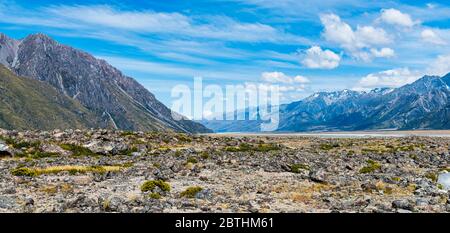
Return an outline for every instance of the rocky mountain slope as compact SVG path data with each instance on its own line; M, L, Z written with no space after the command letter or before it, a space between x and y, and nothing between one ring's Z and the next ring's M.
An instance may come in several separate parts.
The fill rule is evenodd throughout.
M42 34L31 35L19 41L10 38L0 33L0 62L18 75L45 82L51 85L62 94L77 101L92 112L100 120L97 127L104 128L110 127L127 130L172 130L182 132L208 132L209 130L200 124L187 120L176 121L172 116L171 111L156 99L154 95L133 79L126 76L103 60L97 59L86 53L61 44L47 36Z
M43 82L17 76L0 64L0 128L11 129L53 129L56 124L61 128L85 128L94 127L99 119L87 109L77 102L66 96L61 94L51 86Z
M373 90L369 92L359 92L348 90L317 93L300 101L280 106L280 122L278 131L294 132L301 131L321 131L354 130L393 129L450 129L450 74L444 77L426 76L410 84L394 89L382 88ZM203 121L202 123L217 132L235 132L241 129L248 132L253 131L260 131L260 124L256 121Z

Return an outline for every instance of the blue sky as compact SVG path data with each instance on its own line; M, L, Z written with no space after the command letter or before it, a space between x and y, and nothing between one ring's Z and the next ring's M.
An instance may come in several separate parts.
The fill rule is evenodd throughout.
M185 1L179 0L151 1L147 0L129 1L40 1L0 0L0 31L14 38L20 39L31 33L41 32L49 35L62 43L84 50L99 58L105 59L128 75L135 78L167 105L171 103L170 89L178 84L190 84L195 76L201 76L207 84L242 84L247 82L278 83L283 87L282 103L294 101L318 91L328 91L340 89L350 89L365 91L378 87L397 87L413 81L425 74L442 75L450 71L450 5L444 1L367 1L345 0L303 1L293 0L231 0Z

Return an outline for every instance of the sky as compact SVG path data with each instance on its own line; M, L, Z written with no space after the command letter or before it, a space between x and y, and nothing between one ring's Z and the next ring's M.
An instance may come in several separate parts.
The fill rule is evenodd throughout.
M424 75L443 75L450 71L450 4L446 1L410 1L380 0L376 1L338 0L307 1L293 0L181 0L87 1L59 0L46 1L0 0L0 31L16 39L21 39L32 33L45 33L62 43L85 51L108 62L141 83L167 105L171 103L171 89L178 84L191 85L194 77L202 77L206 84L218 84L269 83L281 85L282 93L281 102L286 103L298 100L319 91L329 91L345 89L364 91L379 87L398 87L414 81Z

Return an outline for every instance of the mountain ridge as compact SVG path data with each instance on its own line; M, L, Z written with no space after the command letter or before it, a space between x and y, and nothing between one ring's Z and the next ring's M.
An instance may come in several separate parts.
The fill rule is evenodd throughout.
M14 40L5 35L0 33L0 63L19 76L47 82L62 94L79 102L85 107L94 113L99 120L98 127L103 128L112 127L124 130L158 131L171 130L181 132L194 133L211 132L207 128L200 124L184 118L178 122L172 115L172 111L163 104L150 92L132 78L124 75L121 71L110 65L104 60L98 59L87 53L59 43L43 33L32 34L20 40Z
M412 83L394 89L390 88L377 88L367 92L360 92L348 90L315 93L301 100L280 106L280 123L277 131L284 132L327 131L346 131L392 129L450 129L450 107L450 73L443 77L433 76L425 76ZM201 121L201 123L217 132L237 132L241 127L246 132L259 132L259 121L245 121Z

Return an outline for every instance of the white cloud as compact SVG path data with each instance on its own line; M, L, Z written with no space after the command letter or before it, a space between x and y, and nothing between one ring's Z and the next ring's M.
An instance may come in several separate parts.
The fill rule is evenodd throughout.
M340 17L334 14L326 14L320 16L320 19L325 28L323 33L325 38L329 41L344 45L348 45L352 44L355 40L355 35L352 29L349 25L344 22L341 21Z
M389 48L383 48L379 50L375 49L372 49L370 50L372 54L374 57L383 58L387 58L394 57L395 55L395 51L393 49Z
M446 55L442 55L438 56L436 60L431 63L427 70L427 74L432 75L444 76L450 72L450 54Z
M341 20L340 17L334 14L326 14L320 16L321 21L324 26L324 30L323 35L326 40L337 44L353 57L361 60L370 61L374 54L370 50L382 45L390 44L393 41L384 29L371 26L357 26L356 30L352 30L351 26Z
M310 82L309 79L303 76L298 75L294 77L289 76L285 74L282 72L265 72L261 74L261 79L266 82L273 83L291 84L296 83L308 83Z
M310 82L309 79L303 76L298 75L294 77L294 82L301 83L308 83Z
M22 9L0 9L0 22L13 23L21 25L33 25L64 29L92 30L96 31L119 30L123 33L130 32L141 34L139 35L157 33L161 35L179 35L192 38L204 38L225 41L260 42L285 43L300 44L308 43L308 40L300 36L290 34L266 24L241 22L225 16L212 16L190 17L180 13L172 13L148 11L130 11L120 10L107 5L56 5L33 11L29 11Z
M314 46L305 51L305 56L301 63L306 67L308 68L319 69L333 69L339 66L340 61L341 59L340 55L337 54L330 50L323 50L318 46Z
M430 29L424 29L421 33L421 38L425 41L434 44L441 45L445 45L446 43L434 30Z
M295 97L304 95L305 89L307 88L307 84L311 81L305 77L300 75L294 76L289 76L281 72L265 72L261 74L261 79L264 83L260 83L259 88L268 89L273 85L277 85L279 92L279 96L281 101L287 103L300 99Z
M357 43L358 42L362 45L359 45L364 47L368 45L380 45L387 44L391 42L391 40L385 31L381 28L376 28L372 26L364 26L362 27L358 26L356 32L355 31Z
M387 87L394 88L398 87L414 82L422 76L422 73L417 71L412 71L408 68L401 68L397 69L388 70L370 74L360 79L357 85L354 89L357 90L368 90L379 87Z
M420 22L414 21L413 20L409 14L403 13L400 11L396 9L391 8L389 9L384 9L381 11L381 15L379 19L383 22L393 25L407 27L411 27Z

